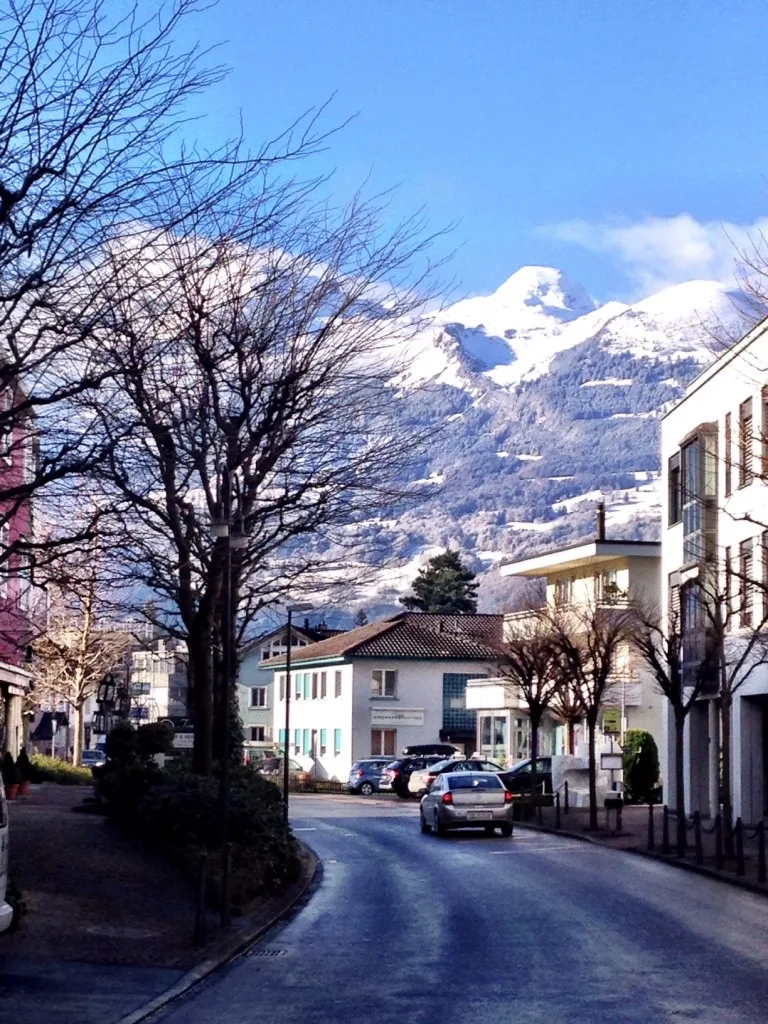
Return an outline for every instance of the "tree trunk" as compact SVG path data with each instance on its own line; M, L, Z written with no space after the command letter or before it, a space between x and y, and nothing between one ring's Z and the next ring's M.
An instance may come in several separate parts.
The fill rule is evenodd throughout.
M539 807L541 802L538 792L538 776L537 767L539 743L538 744L541 713L529 713L529 718L531 734L530 754L531 756L531 783L532 809Z
M595 747L596 739L595 735L596 727L597 710L595 708L594 713L590 712L587 716L588 736L588 757L589 779L589 830L598 830L598 815L596 781L596 754Z
M675 722L674 726L675 740L675 750L674 754L675 772L676 843L678 856L682 856L686 847L685 789L684 782L684 731L686 714L682 707L674 707Z
M731 732L732 710L732 695L727 691L722 691L721 696L721 728L722 732L721 743L722 773L721 785L722 791L723 819L726 857L734 857L732 792L731 777Z
M83 711L84 701L81 700L72 704L73 718L73 749L72 762L74 766L80 766L82 762L83 738Z
M573 756L575 752L575 721L572 719L568 719L566 726L566 754Z

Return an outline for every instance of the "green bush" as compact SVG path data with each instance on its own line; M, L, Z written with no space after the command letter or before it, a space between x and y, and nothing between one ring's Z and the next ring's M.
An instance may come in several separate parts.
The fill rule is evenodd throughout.
M624 782L627 799L634 803L650 802L659 776L659 760L657 747L653 735L643 730L628 730L625 736L623 750Z
M30 763L32 770L32 780L41 782L48 781L65 785L79 785L90 784L92 780L91 769L75 766L63 760L40 754L33 754Z

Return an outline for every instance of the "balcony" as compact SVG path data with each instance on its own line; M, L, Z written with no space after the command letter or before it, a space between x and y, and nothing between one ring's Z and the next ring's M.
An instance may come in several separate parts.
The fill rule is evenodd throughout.
M466 685L466 710L484 710L519 709L524 707L520 700L515 686L507 679L500 677L477 679L469 680Z

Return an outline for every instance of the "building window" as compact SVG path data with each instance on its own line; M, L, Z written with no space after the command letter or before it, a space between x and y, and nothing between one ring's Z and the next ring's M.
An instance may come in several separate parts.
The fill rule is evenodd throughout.
M682 518L681 483L681 455L678 451L668 460L668 525L672 526L680 522Z
M739 601L740 623L741 627L750 627L752 623L753 588L753 539L740 542L739 551Z
M298 756L301 752L301 729L294 729L294 754Z
M739 487L744 487L750 485L754 477L753 467L753 424L752 399L750 398L741 404L739 411Z
M625 600L627 595L619 589L617 569L600 572L595 578L595 591L597 601L602 604L618 604L620 601Z
M732 442L732 422L731 413L727 412L725 417L724 440L724 487L726 496L730 495L732 491L732 460L731 456Z
M320 757L325 756L327 752L327 729L320 729Z
M392 729L371 729L371 756L377 756L381 755L394 757L396 749L396 730Z
M29 555L21 554L19 558L18 566L19 606L23 611L29 611L32 601L32 587L33 583L32 572L32 563Z
M554 601L556 607L567 607L571 605L573 601L574 578L571 577L567 578L563 578L555 580L554 593Z
M319 682L318 677L318 673L314 672L312 675L312 699L318 699L318 684Z
M295 673L294 677L295 681L294 685L295 689L295 699L297 700L302 697L302 677L301 673Z
M304 673L303 677L304 683L303 685L304 699L308 700L311 699L311 673Z
M279 729L279 744L280 750L285 751L286 737L286 729Z
M305 756L309 756L311 753L311 733L309 729L303 729L303 752Z
M0 526L0 598L5 598L8 594L8 582L10 570L10 565L7 552L10 545L10 526L7 522Z
M334 694L336 698L341 697L342 693L342 671L335 671L334 682Z
M708 428L683 446L682 453L682 480L683 557L686 563L713 558L716 532L716 434Z
M761 462L761 475L765 478L768 474L768 387L764 387L761 396L761 439L762 443Z
M327 672L320 672L320 699L326 698L327 694Z
M725 593L724 626L726 630L730 629L732 612L732 547L726 546L724 555Z
M761 567L762 573L762 595L763 609L762 614L764 619L768 618L768 529L762 533L761 540L761 545L762 563Z
M250 729L250 740L253 742L264 742L266 737L266 730L264 726L252 726Z
M284 674L279 675L279 698L282 702L285 698L286 682L286 678Z
M267 691L266 687L250 687L250 707L254 708L267 707Z
M397 671L393 670L372 670L371 693L372 697L379 697L394 698L397 694Z
M341 729L334 729L334 756L338 757L341 753L342 744L341 737Z

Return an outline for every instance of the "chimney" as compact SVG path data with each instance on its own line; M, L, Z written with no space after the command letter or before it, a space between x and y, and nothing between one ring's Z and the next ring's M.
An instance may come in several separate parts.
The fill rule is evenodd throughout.
M304 621L304 628L305 630L309 630L310 626L309 625L309 618L305 616Z
M605 541L605 506L603 502L597 504L596 517L596 539L599 541Z

